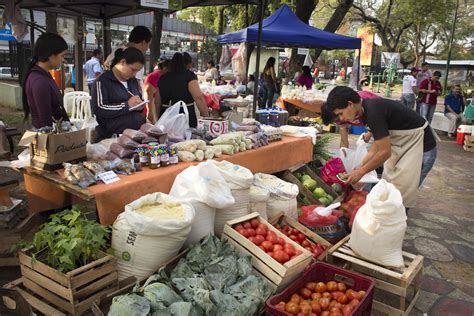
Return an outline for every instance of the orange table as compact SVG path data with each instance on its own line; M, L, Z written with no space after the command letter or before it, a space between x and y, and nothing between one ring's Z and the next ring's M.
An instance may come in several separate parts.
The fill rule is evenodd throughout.
M311 102L304 102L300 100L296 99L285 99L281 98L281 100L285 105L285 106L288 110L288 105L294 106L300 109L303 109L311 112L320 113L321 107L324 101L322 100L315 100Z
M32 212L36 212L68 206L76 199L95 202L101 224L112 224L118 215L124 210L124 206L144 195L155 192L161 192L168 193L171 188L175 178L181 171L199 162L186 163L180 162L179 164L153 170L148 168L130 175L119 176L122 180L108 185L102 184L94 185L86 189L82 189L77 186L67 183L59 174L55 173L40 171L30 168L23 169L26 190L28 194L29 207ZM313 146L310 138L302 138L284 137L281 141L274 142L264 147L239 153L232 156L224 155L218 160L225 160L248 168L254 173L261 172L270 174L286 170L292 167L310 162L312 160Z

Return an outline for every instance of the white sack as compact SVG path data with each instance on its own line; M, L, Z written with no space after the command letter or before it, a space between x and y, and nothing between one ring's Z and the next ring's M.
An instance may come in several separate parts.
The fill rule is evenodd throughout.
M354 252L368 260L377 263L390 267L403 267L402 247L404 236L407 226L405 209L400 191L392 184L384 180L380 180L380 182L373 187L371 191L367 196L365 204L358 211L353 222L351 237L349 241L350 246Z
M233 189L232 194L235 200L235 202L232 206L224 208L217 209L215 218L214 227L214 231L217 236L221 236L226 222L246 215L250 213L249 189Z
M195 217L192 226L191 231L188 236L184 244L187 248L188 247L193 244L198 243L201 239L209 234L214 234L214 226L215 220L216 208L212 207L208 205L195 200L189 201L189 202L193 207L195 211Z
M269 191L265 189L252 185L250 189L250 213L255 212L259 213L261 217L262 217L267 220L268 219L267 212L267 203L269 199L270 195Z
M179 201L175 198L162 193L153 193L144 196L125 206L125 211L119 215L113 225L112 240L112 247L118 260L118 267L119 279L121 280L129 276L134 276L141 280L146 278L157 271L159 267L179 252L191 230L191 225L195 216L194 208L190 205ZM156 219L139 213L134 210L146 205L158 205L155 212L160 212L166 204L174 204L179 203L183 206L184 212L184 220Z
M222 161L218 161L210 160L209 162L215 164L223 177L226 181L228 185L231 189L249 189L253 182L254 178L253 174L250 170L246 168L229 162L224 160Z

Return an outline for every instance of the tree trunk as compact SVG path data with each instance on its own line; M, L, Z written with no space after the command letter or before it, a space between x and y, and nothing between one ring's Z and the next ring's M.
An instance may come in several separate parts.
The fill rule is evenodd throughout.
M150 47L150 61L149 72L152 73L154 66L154 62L159 60L161 52L160 50L161 42L162 31L163 17L163 10L155 10L153 13L152 37L152 41Z
M112 51L112 41L110 25L110 19L104 19L102 25L102 36L101 34L103 41L103 50L104 58L106 58Z
M46 12L46 32L53 33L57 34L57 15L56 13Z
M309 1L311 0L296 0L296 8L295 13L304 23L309 24L309 20L311 16L319 1L320 0ZM303 64L305 56L299 55L297 53L297 49L293 47L290 60L289 69L289 74L290 74L289 78L293 77L293 74L296 72L298 63Z
M331 32L335 33L334 32L338 29L344 18L347 13L351 7L354 1L352 0L341 0L338 5L324 29L324 31ZM316 49L313 60L316 61L319 57L322 51L322 49Z
M223 34L224 30L224 11L226 7L224 6L220 8L219 7L218 16L219 23L218 28L218 33L219 35ZM217 65L219 62L222 51L222 45L220 44L218 44L217 51L217 59L215 62Z

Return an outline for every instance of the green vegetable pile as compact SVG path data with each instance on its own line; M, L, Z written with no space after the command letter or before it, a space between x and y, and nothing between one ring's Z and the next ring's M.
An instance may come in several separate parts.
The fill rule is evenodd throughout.
M66 273L100 258L107 246L110 239L110 228L88 219L75 206L71 210L67 210L54 214L50 216L50 221L41 225L40 229L35 235L32 243L22 243L20 247L33 247L32 256L34 260L40 260L62 273ZM45 253L45 258L41 255Z
M208 235L202 242L192 246L186 256L180 260L175 268L169 273L163 269L148 279L142 287L136 286L133 292L125 295L114 297L108 315L142 315L185 316L216 315L245 316L258 314L264 303L271 293L271 289L262 278L252 275L251 257L237 252L232 245L212 235Z

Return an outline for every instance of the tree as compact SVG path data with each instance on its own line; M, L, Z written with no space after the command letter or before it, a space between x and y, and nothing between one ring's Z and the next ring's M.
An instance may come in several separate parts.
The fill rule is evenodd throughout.
M161 46L162 27L163 21L163 9L153 11L153 19L152 30L153 38L151 42L150 49L150 61L149 72L151 73L154 68L154 63L159 60L161 52L160 50Z

